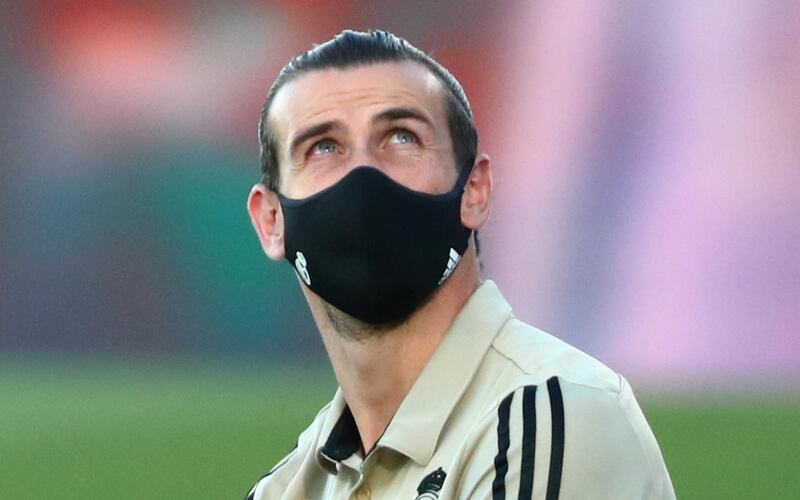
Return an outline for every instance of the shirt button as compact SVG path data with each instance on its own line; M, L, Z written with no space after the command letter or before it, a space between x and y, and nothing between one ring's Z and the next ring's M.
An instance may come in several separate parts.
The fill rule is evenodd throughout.
M356 494L356 498L360 500L366 500L370 498L371 494L370 489L366 486L362 486L361 488L357 490Z

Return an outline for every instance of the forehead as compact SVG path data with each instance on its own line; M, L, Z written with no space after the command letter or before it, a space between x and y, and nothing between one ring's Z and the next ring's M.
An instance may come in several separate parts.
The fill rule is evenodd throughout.
M303 74L292 80L279 90L270 106L269 119L274 131L279 138L284 139L296 128L318 119L323 119L339 114L380 108L388 106L416 106L424 109L433 115L434 121L444 120L444 88L439 79L427 68L419 63L411 61L378 63L342 69L332 69L314 70Z

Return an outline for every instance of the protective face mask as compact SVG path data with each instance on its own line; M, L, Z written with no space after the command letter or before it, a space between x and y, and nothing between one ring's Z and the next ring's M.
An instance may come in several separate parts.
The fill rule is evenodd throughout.
M463 189L471 169L471 165L462 169L454 188L448 193L435 195L414 191L394 181L378 169L366 166L355 168L334 185L304 199L290 199L278 193L284 216L284 240L287 259L307 286L330 304L356 318L371 324L397 322L410 316L454 270L466 249L471 230L461 225L460 210Z

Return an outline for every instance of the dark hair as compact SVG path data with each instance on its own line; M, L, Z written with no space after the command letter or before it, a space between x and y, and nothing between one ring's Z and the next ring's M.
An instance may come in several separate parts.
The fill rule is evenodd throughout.
M457 168L471 167L476 156L478 139L469 103L461 85L450 72L432 58L403 39L389 32L378 30L364 32L345 30L332 39L305 52L292 59L280 72L269 91L262 110L259 125L259 133L262 181L270 190L277 191L280 183L278 165L277 140L268 122L269 109L276 94L284 85L300 75L311 71L326 69L343 69L385 62L413 61L423 65L438 78L446 89L445 108Z

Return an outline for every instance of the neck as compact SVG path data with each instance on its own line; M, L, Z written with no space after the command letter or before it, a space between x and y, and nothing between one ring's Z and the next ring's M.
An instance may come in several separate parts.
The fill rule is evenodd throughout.
M321 299L304 289L339 384L356 422L365 453L373 448L441 341L454 319L479 284L478 261L471 247L453 274L435 293L430 300L403 323L389 328L374 329L364 325L357 331L352 330L353 321L332 321Z

